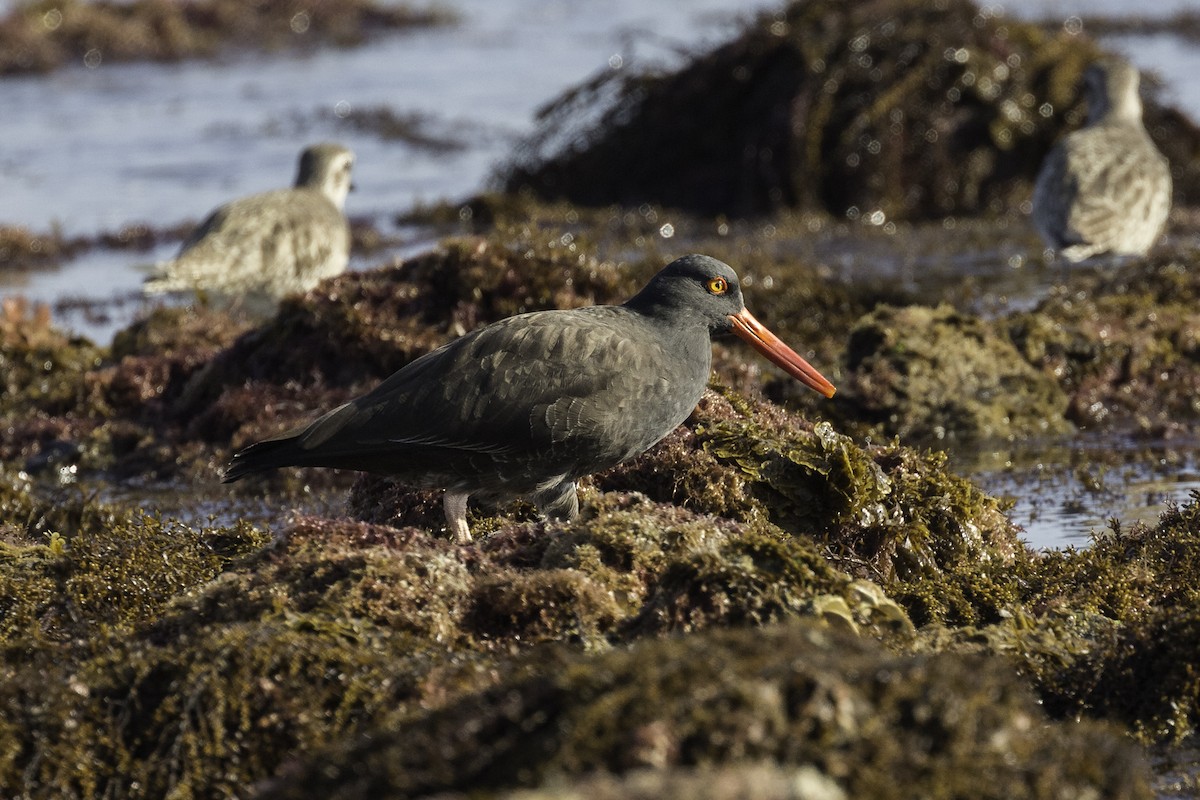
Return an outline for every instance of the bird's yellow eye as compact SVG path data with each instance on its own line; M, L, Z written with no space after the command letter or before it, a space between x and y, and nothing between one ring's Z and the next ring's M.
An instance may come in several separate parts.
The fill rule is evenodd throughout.
M707 290L712 294L719 295L726 293L728 290L728 282L722 277L714 277L709 280L706 285Z

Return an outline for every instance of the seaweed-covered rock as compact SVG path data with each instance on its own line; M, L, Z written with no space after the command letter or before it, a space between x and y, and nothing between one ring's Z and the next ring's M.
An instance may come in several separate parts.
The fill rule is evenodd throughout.
M919 581L896 581L886 588L920 628L910 646L921 651L1005 654L1028 676L1052 715L1070 717L1086 715L1117 721L1146 742L1180 742L1200 731L1200 696L1194 666L1200 623L1196 610L1200 592L1200 495L1184 506L1167 510L1155 526L1114 527L1086 549L1023 553L1008 564L963 565Z
M0 414L9 417L36 410L46 415L60 415L74 410L88 398L88 387L84 377L87 371L101 365L103 352L84 338L68 336L52 327L49 309L44 306L33 307L21 298L6 298L0 308Z
M208 362L246 328L244 322L202 307L159 309L116 335L112 349L99 348L81 337L67 336L50 325L48 312L29 314L19 301L8 301L0 325L0 370L9 384L0 403L0 416L9 430L0 447L0 460L25 459L23 466L33 474L55 467L62 469L117 469L126 474L154 473L179 468L196 449L193 443L160 440L164 413Z
M640 643L632 648L589 657L550 654L494 688L424 714L394 720L361 739L334 746L300 762L262 792L270 800L319 795L332 798L413 798L446 791L480 793L556 784L603 770L620 774L639 767L671 768L764 763L811 767L848 796L872 798L913 797L1061 797L1087 794L1123 798L1149 798L1145 769L1129 745L1088 723L1046 723L1037 705L1013 674L996 661L890 655L863 641L795 624L752 631L717 631L704 635Z
M972 562L983 555L1002 564L1020 550L1015 528L1003 515L1000 504L969 482L948 472L944 454L921 454L897 444L860 446L825 422L814 424L766 402L708 392L686 424L645 455L595 478L600 488L642 491L656 499L737 519L767 518L793 535L810 536L828 548L835 564L885 583L897 577L936 573L957 563Z
M572 641L593 647L664 631L694 631L722 625L761 625L796 616L815 616L839 627L903 633L911 628L902 610L877 585L853 579L830 564L809 538L789 535L760 517L752 521L736 521L651 502L637 495L614 493L588 497L582 517L570 523L515 522L503 517L489 520L492 533L476 548L456 548L443 539L414 539L430 552L413 556L415 562L441 563L449 552L472 568L445 585L425 585L440 605L460 596L441 641L482 643ZM366 478L355 485L350 505L401 526L413 524L411 513L430 513L435 509L401 500L407 493L383 480ZM265 580L264 585L289 585L279 576ZM324 548L319 555L323 564L335 557ZM412 582L397 575L391 580L401 587Z
M499 800L656 800L662 798L692 798L696 800L738 800L751 797L757 800L845 800L846 795L835 781L811 766L785 766L762 763L729 765L708 765L704 767L666 769L647 767L617 775L602 772L569 781L556 780L537 788L496 792L495 797ZM464 793L442 793L439 800L465 800L471 795Z
M1132 428L1154 434L1194 426L1200 415L1200 282L1193 265L1200 253L1191 247L1167 251L1096 275L1080 276L1052 294L1031 312L1014 315L1007 322L1013 340L1028 360L1055 375L1069 396L1066 417L1080 427L1093 429Z
M72 255L84 245L81 241L65 239L60 232L36 233L22 226L0 225L0 273L9 273L25 271L55 264Z
M846 357L846 378L840 388L854 409L846 413L849 418L878 424L887 434L924 440L1008 438L1066 433L1072 429L1064 417L1068 399L1051 375L1033 367L1010 342L979 319L942 305L936 308L913 306L903 308L881 307L859 321L850 335Z
M171 599L214 578L225 566L263 546L266 535L243 523L229 528L196 529L136 510L95 503L75 487L62 488L52 500L36 498L25 480L5 473L0 497L0 642L85 639L103 632L126 631L157 618Z
M7 462L25 459L31 473L62 460L58 457L66 453L72 461L82 448L79 418L87 415L87 410L103 404L89 380L90 373L103 365L104 352L85 339L69 336L51 326L49 309L43 306L33 307L20 298L6 298L0 308L0 422L7 434L0 439L0 460Z
M845 3L834 0L794 0L777 11L762 14L734 39L670 72L635 72L629 67L609 70L566 92L540 112L541 131L503 171L506 189L531 188L543 195L588 204L651 202L708 213L747 215L788 207L817 208L881 224L887 219L1004 212L1026 199L1033 176L1064 124L1083 121L1077 85L1083 68L1100 53L1089 40L996 14L966 0Z
M414 10L406 6L382 6L369 0L299 3L288 0L258 0L252 3L223 0L192 0L180 3L139 0L132 2L40 0L18 4L0 22L0 75L48 71L67 63L100 63L144 60L172 61L224 52L238 46L257 50L309 46L324 42L345 46L359 43L381 30L428 26L447 22L452 18L444 12Z
M1189 504L1167 510L1155 526L1116 527L1087 550L1050 555L1030 586L1037 588L1035 603L1057 611L1113 623L1094 626L1074 657L1063 664L1037 664L1034 671L1049 705L1061 713L1088 713L1122 722L1144 740L1179 742L1200 732L1200 688L1192 655L1200 645L1200 494L1194 494Z
M288 758L356 728L364 718L379 716L413 695L422 670L409 665L408 639L381 635L347 621L301 615L213 627L161 647L143 637L97 635L84 652L40 650L31 658L11 649L0 652L0 718L13 725L0 729L6 756L0 763L0 788L6 796L35 798L117 796L136 798L233 796L270 774Z

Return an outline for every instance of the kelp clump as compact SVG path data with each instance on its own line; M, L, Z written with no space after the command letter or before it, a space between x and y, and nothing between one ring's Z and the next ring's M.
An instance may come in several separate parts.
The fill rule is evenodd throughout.
M540 112L540 131L502 172L504 186L589 204L650 202L710 214L750 215L791 207L818 209L882 224L885 219L919 219L955 214L1003 213L1025 200L1041 160L1066 124L1083 121L1077 86L1084 67L1100 53L1089 40L995 14L967 0L889 0L867 4L822 0L794 0L779 11L761 14L735 39L671 72L636 72L630 67L613 68L568 91Z

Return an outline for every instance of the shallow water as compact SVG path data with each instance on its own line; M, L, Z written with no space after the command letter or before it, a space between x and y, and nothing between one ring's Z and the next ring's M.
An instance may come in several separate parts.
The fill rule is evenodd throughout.
M1200 489L1200 460L1197 441L1145 442L1083 434L1068 440L1049 443L1033 443L1014 448L988 448L972 453L954 453L953 462L957 469L972 475L983 488L995 496L1009 498L1015 503L1008 513L1011 519L1024 529L1023 539L1038 548L1086 547L1096 535L1107 535L1113 518L1126 528L1138 522L1153 526L1170 503L1182 503Z
M485 186L494 166L532 126L537 106L598 70L676 56L678 49L722 40L737 23L728 3L717 0L591 0L459 0L447 4L462 15L460 25L386 37L361 48L265 58L243 56L173 65L82 65L48 75L0 80L0 108L21 110L3 115L0 155L0 223L82 237L142 222L157 230L196 220L228 198L290 184L302 145L335 138L357 151L358 165L347 213L390 230L393 217L419 203L464 197ZM1127 520L1155 514L1165 500L1183 500L1198 484L1191 456L1156 467L1153 457L1107 481L1107 492L1088 493L1070 468L1074 456L1060 448L1043 455L977 460L972 467L992 489L1020 497L1013 514L1037 547L1082 543L1112 515ZM59 323L104 343L146 307L137 291L148 265L174 253L170 242L148 252L93 250L57 268L14 275L0 273L0 295L20 294L55 306ZM1125 37L1107 42L1162 76L1170 99L1200 119L1200 48L1169 36ZM978 302L984 312L1032 301L1048 278L1023 265L1019 246L938 265L975 274L986 284ZM349 126L347 112L378 107L421 115L426 133L461 141L462 148L446 152L384 139ZM1001 6L1010 13L1030 17L1129 12L1127 0L1012 0ZM886 266L893 279L910 283L931 274L926 263L911 260ZM1187 5L1176 0L1146 0L1135 7L1139 15L1167 14ZM869 248L823 253L830 265L852 265L870 258ZM735 7L743 15L774 4L756 0ZM1061 478L1049 483L1036 479L1038 462ZM1123 445L1103 442L1094 446L1110 454ZM401 230L411 251L419 233ZM70 301L107 299L101 308Z

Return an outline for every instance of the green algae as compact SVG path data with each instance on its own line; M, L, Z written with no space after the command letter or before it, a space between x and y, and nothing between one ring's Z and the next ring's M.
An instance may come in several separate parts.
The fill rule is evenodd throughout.
M1086 724L1046 724L1033 699L1008 670L995 661L889 655L864 641L799 624L748 631L724 630L698 636L642 642L632 648L594 656L546 655L522 676L429 713L397 719L363 739L327 749L316 760L296 764L262 794L272 800L305 796L403 798L448 791L471 791L475 796L605 771L619 774L638 767L702 768L763 762L812 767L852 797L1055 797L1085 790L1115 797L1149 797L1144 768L1129 746Z

